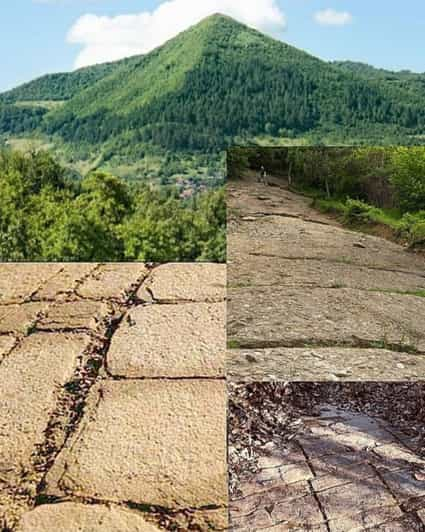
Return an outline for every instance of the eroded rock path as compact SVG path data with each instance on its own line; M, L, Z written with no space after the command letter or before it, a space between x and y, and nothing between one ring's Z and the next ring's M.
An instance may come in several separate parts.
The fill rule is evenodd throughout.
M159 266L138 264L2 264L0 272L0 529L24 532L42 532L65 529L69 532L183 530L224 530L227 524L225 341L225 266L208 264L168 264Z
M425 460L417 456L411 449L409 438L382 419L324 404L319 417L302 417L302 428L292 442L281 447L275 443L267 444L259 458L259 469L254 477L241 482L237 493L230 502L230 529L236 531L286 531L361 532L369 530L387 532L409 532L425 530Z
M425 378L425 297L420 297L425 291L425 259L388 240L352 231L339 225L335 220L312 209L309 199L293 193L280 186L265 186L247 178L228 183L228 295L228 333L229 347L227 367L231 378L256 381L274 379L291 380L405 380Z

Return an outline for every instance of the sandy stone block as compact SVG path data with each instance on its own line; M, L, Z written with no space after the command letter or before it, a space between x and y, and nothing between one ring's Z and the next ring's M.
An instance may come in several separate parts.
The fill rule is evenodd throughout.
M113 307L107 303L83 300L73 300L75 301L58 302L50 305L46 312L44 317L37 323L37 330L50 330L48 331L75 329L97 329L101 321L108 316L113 315Z
M47 493L54 495L66 490L77 495L117 501L131 501L136 503L162 506L171 509L197 508L212 505L227 506L226 441L226 388L224 382L196 380L184 381L146 380L142 381L110 381L96 386L91 392L80 430L61 453L47 476Z
M0 303L19 303L30 297L49 277L53 275L59 270L61 266L57 264L21 263L2 263L0 270Z
M195 263L189 264L173 263L160 266L154 270L147 282L143 285L139 291L138 296L142 298L146 297L146 290L153 295L156 300L165 301L215 301L224 300L226 296L226 265L206 263Z
M15 305L5 305L7 306L0 305L0 333L13 333L26 334L32 327L40 314L46 311L49 303L31 302Z
M35 295L35 299L53 299L60 294L72 292L75 289L77 282L81 280L91 272L97 268L97 264L93 263L66 263L61 265L61 269L40 288Z
M124 302L128 297L128 290L139 280L141 280L148 275L149 271L145 264L139 263L115 263L103 265L82 283L77 292L83 297L98 299L104 299L113 298Z
M3 384L0 390L0 472L12 472L28 462L36 444L43 442L43 433L55 404L55 396L58 388L70 379L77 364L77 358L87 345L88 339L84 335L34 334L23 340L22 344L13 352L13 356L7 357L0 366L0 379Z
M78 532L110 532L114 531L125 532L155 532L161 530L158 526L145 520L140 513L112 506L94 505L87 505L70 502L44 505L24 514L16 532L45 532L49 531Z
M225 302L212 304L206 303L191 303L176 305L158 305L138 306L130 311L113 337L108 355L108 370L114 376L137 377L187 377L196 376L200 377L223 376L225 371L225 341L226 337Z

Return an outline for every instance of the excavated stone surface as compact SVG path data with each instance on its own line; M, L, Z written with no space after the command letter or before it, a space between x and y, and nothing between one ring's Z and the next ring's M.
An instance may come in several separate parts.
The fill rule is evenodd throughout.
M419 376L425 375L425 357L412 355L385 349L335 348L312 348L303 348L247 349L243 350L235 349L227 351L227 375L234 379L241 378L245 381L255 382L275 380L308 381L314 382L331 380L336 381L350 379L385 381L417 381ZM386 372L381 375L383 366Z
M0 381L2 385L0 389L0 474L4 477L15 476L21 467L28 467L35 445L43 442L43 434L55 405L56 390L65 384L72 375L79 356L88 345L88 337L83 335L55 334L43 334L39 333L24 339L21 344L0 364Z
M394 435L397 431L381 419L324 405L319 418L303 417L303 429L290 444L286 444L280 448L276 443L266 447L258 462L259 469L252 479L243 481L230 504L231 530L320 530L334 532L373 530L394 531L423 530L421 520L425 506L425 482L416 473L425 466L425 461L413 453ZM282 468L300 467L304 465L311 473L294 482L282 475ZM391 455L379 456L378 451L389 447L393 450ZM303 452L297 452L297 445Z
M49 530L84 531L227 530L226 421L226 392L224 374L225 344L225 297L224 266L204 265L200 268L187 265L187 275L181 268L140 264L89 264L18 265L0 267L0 284L3 288L0 311L0 530ZM158 278L162 300L158 301L143 287L161 267ZM57 493L65 496L66 501L50 497ZM174 271L178 273L173 280L168 276ZM138 298L137 292L150 296Z
M226 472L225 427L226 393L224 381L146 381L133 382L108 382L97 386L92 390L86 416L87 422L77 436L61 454L47 478L47 493L53 495L64 493L73 493L79 496L154 505L176 510L187 508L201 508L209 505L222 506L226 504Z
M127 299L126 291L134 284L144 279L148 275L149 271L146 265L141 263L133 263L125 264L115 263L109 264L101 265L95 273L83 281L77 292L83 297L97 299L116 299L124 301Z
M335 220L312 209L308 199L277 186L265 187L246 179L230 182L228 189L229 218L228 227L228 278L229 296L228 309L229 369L233 379L266 380L271 377L286 380L370 380L378 377L382 380L425 378L425 297L420 297L425 288L425 261L423 256L408 251L402 246L378 237L359 233L340 226ZM233 355L231 349L237 349L239 354Z
M161 530L158 526L145 520L138 512L124 509L115 506L93 505L89 506L81 504L65 502L61 504L45 505L25 514L17 530L19 532L42 532L53 531L80 532L110 532L114 531L125 532L153 532Z
M226 293L226 266L217 264L196 263L190 264L181 264L175 263L160 266L155 270L150 278L140 290L138 296L143 299L146 295L146 289L157 301L220 301L225 299Z
M137 377L183 377L204 376L209 377L224 376L225 366L225 302L213 304L196 303L138 306L128 313L113 338L108 355L108 370L114 376Z

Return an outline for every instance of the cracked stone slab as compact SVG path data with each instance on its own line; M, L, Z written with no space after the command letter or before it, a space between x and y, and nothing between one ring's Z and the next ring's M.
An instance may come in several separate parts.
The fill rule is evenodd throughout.
M390 519L397 519L403 515L401 509L397 506L397 502L378 477L371 479L364 479L358 482L351 482L342 486L338 486L318 493L317 496L325 513L330 521L328 526L332 532L344 532L348 530L370 526L378 525Z
M91 391L83 421L78 432L60 454L46 478L47 484L46 492L50 495L72 494L78 496L161 506L173 510L181 510L186 508L225 507L227 503L226 448L226 387L223 381L193 380L187 381L146 380L142 381L106 381L95 386Z
M196 263L190 264L174 263L159 266L152 273L148 280L140 289L137 295L142 299L146 299L146 291L153 295L155 300L172 302L181 301L220 301L225 299L226 295L226 265L205 263Z
M412 498L423 497L425 502L425 480L418 480L415 476L414 471L410 468L397 471L386 471L382 476L385 482L399 502L404 502Z
M252 477L241 480L230 504L230 517L233 530L300 530L320 529L338 532L376 530L389 531L422 530L418 524L421 510L425 507L425 482L415 472L424 470L423 459L411 452L403 443L395 441L390 423L374 417L322 403L319 416L302 416L302 430L291 443L292 452L282 452L277 444L258 451L257 471ZM306 462L312 474L299 482L287 485L282 474L280 483L276 472L283 467L290 468L301 464L297 446L302 448L301 456L307 456Z
M297 500L297 504L293 504L285 502L268 505L266 511L265 507L259 508L249 515L238 517L231 514L231 530L247 530L251 531L267 529L274 527L274 530L326 530L324 523L324 518L316 501L312 495L309 495Z
M271 286L288 288L303 287L336 289L341 287L365 290L373 290L378 289L392 291L397 290L411 292L425 289L425 277L408 272L380 270L359 265L313 259L267 259L267 267L264 266L265 258L260 256L250 256L248 261L245 256L236 256L230 263L228 269L228 287L236 289L250 286L252 290L259 290L263 287Z
M98 269L89 276L83 282L78 288L78 294L85 298L102 299L117 299L124 302L128 297L128 291L137 281L141 280L149 274L149 270L145 264L141 263L112 263L100 265Z
M312 259L343 263L376 269L411 272L419 277L423 277L424 261L422 257L409 252L401 246L378 237L358 233L346 228L312 223L297 219L288 218L266 217L253 224L238 227L228 235L229 260L238 259L238 255L272 257L276 259ZM356 245L360 242L364 247L360 248ZM229 279L234 280L230 270Z
M162 530L157 525L146 520L141 513L114 506L94 505L87 505L71 502L66 502L58 504L49 504L40 506L24 514L16 532L40 532L55 531L78 532L104 532L108 531L131 532L154 532Z
M363 341L408 346L417 350L425 351L425 298L420 297L373 292L367 293L363 291L347 289L332 290L320 289L294 289L290 290L265 288L259 294L248 289L230 290L230 300L228 306L229 318L228 322L229 336L243 347L253 347L271 342L286 345L293 343L354 342Z
M59 271L46 282L34 295L34 299L38 300L49 299L54 299L61 294L70 293L74 290L79 281L83 280L88 275L92 272L97 269L98 265L94 263L64 263ZM40 268L44 268L43 264Z
M42 330L55 331L73 329L89 329L96 330L101 322L108 317L111 317L114 313L114 307L108 303L99 302L88 300L74 300L68 301L56 302L50 305L45 312L43 317L37 322L37 329Z
M48 263L49 264L9 263L2 263L0 271L0 303L20 303L31 296L46 280L60 270L61 265Z
M38 319L38 318L48 307L48 303L32 302L28 302L26 303L11 305L0 305L0 333L5 334L5 333L26 334L28 333Z
M108 370L113 376L121 376L137 378L144 377L208 377L225 376L226 307L224 302L215 304L201 303L189 303L177 305L152 305L135 307L127 314L113 337L107 358Z
M88 337L81 335L33 334L28 337L14 350L13 355L4 359L0 367L0 379L3 384L0 390L0 409L1 413L0 424L0 475L14 475L21 467L28 466L36 445L43 442L45 429L55 405L56 391L70 379L78 363L78 357L88 345Z
M234 349L228 349L226 357L227 374L235 380L254 382L271 380L296 381L351 381L356 380L399 381L417 381L420 376L425 376L425 355L416 355L383 349L368 349L336 347L327 348L315 347L305 348Z

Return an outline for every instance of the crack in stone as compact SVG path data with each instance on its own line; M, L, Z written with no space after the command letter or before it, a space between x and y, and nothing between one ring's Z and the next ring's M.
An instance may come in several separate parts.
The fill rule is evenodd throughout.
M364 349L387 350L395 352L407 353L420 356L425 355L425 351L419 350L410 345L403 344L392 342L385 342L385 345L382 345L382 341L374 341L358 338L354 338L350 340L342 340L338 341L332 340L320 340L313 339L286 341L279 340L273 341L251 340L233 338L229 338L228 343L234 341L237 347L230 347L227 349L248 350L275 349L280 348L284 349L299 348L313 349L328 348L348 349L353 348Z
M422 279L425 278L425 273L413 272L408 270L389 268L357 263L353 261L332 259L325 257L317 257L295 256L288 256L259 252L249 252L248 255L253 256L282 259L282 260L305 261L318 261L333 264L345 264L361 268L392 273L398 273L418 277Z

